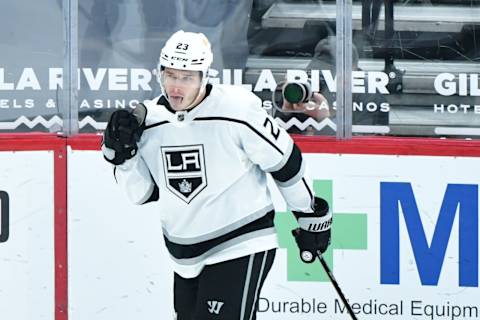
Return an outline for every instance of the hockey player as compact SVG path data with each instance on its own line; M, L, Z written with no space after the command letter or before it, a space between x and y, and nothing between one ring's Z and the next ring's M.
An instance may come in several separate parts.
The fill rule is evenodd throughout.
M299 150L291 138L263 109L259 98L241 87L208 84L208 70L213 58L209 42L203 34L178 31L171 36L161 51L157 74L163 95L136 107L134 111L119 110L113 113L105 130L102 148L105 159L115 165L114 176L134 204L157 201L163 227L164 241L174 263L174 307L178 320L231 319L255 319L260 291L273 262L278 242L273 220L274 214L272 201L267 185L267 175L271 175L290 208L297 218L300 227L293 232L305 262L311 262L319 251L323 253L329 245L331 217L326 201L314 197L311 180L305 175L305 163Z

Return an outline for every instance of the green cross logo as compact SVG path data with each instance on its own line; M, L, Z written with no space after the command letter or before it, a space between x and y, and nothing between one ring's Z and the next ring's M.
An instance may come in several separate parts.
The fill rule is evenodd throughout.
M279 236L280 248L287 248L287 277L288 281L328 281L328 276L318 263L305 264L300 260L298 248L292 235L291 230L299 226L291 212L277 212L275 219L275 223ZM332 269L334 268L333 261L333 250L344 249L363 250L367 250L367 215L364 213L333 213L332 237L329 249L324 254L324 258ZM333 208L333 184L331 180L314 180L314 187L315 194L325 199L329 204L330 208Z

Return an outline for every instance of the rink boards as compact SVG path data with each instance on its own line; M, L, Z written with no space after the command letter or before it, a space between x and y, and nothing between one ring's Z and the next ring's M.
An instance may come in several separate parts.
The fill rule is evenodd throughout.
M480 178L478 167L478 143L444 143L441 148L417 139L393 143L389 146L374 140L347 143L298 139L315 182L315 192L329 201L334 217L331 246L325 257L346 296L360 319L474 319L480 316L478 280L478 182ZM0 188L0 313L2 319L172 319L172 279L170 262L162 240L160 219L154 203L139 208L129 204L114 181L110 165L104 161L98 149L99 137L93 136L65 139L52 136L22 142L17 139L0 139L0 162L2 166ZM277 213L276 220L281 247L259 300L258 319L350 319L344 307L318 262L311 265L301 264L290 231L296 224L272 184Z

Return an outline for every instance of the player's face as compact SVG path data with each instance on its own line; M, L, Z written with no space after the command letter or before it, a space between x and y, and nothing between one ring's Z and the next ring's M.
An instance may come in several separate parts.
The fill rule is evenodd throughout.
M171 106L174 110L179 111L184 110L195 105L201 85L201 75L200 71L193 71L181 70L169 68L165 68L163 72L163 85L169 100Z

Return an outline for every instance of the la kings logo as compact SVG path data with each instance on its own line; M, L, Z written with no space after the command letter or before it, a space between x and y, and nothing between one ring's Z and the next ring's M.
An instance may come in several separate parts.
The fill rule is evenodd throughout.
M205 171L205 166L203 145L193 145L189 146L183 146L161 147L164 167L165 180L167 181L167 188L186 203L190 203L192 199L200 193L207 185L207 181Z

